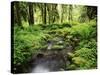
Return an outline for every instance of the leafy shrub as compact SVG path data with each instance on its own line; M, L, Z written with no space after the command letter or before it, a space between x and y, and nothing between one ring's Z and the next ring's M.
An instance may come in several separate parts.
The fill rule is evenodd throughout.
M63 27L71 27L71 24L67 23L63 23L62 26Z
M48 24L50 25L45 25L45 29L48 30L54 30L59 28L59 24Z
M79 65L87 63L86 62L86 60L80 57L75 57L71 60L76 64Z
M84 23L84 24L73 26L71 31L71 35L75 36L80 37L83 39L89 39L92 32L93 32L93 28L90 26Z
M48 30L52 30L65 28L68 27L66 28L70 28L72 25L68 23L65 23L61 24L55 24L43 25L44 29Z
M87 69L96 68L97 65L96 61L97 63L97 58L96 49L82 48L76 51L75 52L74 57L72 59L75 64L77 64L77 68L83 69Z
M97 23L95 19L94 19L92 20L88 23L88 24L94 27L97 26Z
M90 40L86 40L80 41L79 46L77 46L78 49L85 48L93 49L91 48L96 49L97 47L97 43L95 39L88 39Z
M76 21L72 21L71 23L73 27L74 26L81 24L80 23Z
M19 62L21 64L25 62L26 60L27 62L27 60L31 55L39 50L39 48L43 47L42 46L43 41L44 43L45 34L44 36L43 32L40 31L38 27L34 26L32 27L27 28L23 29L20 29L20 27L15 27L14 30L14 64L18 64Z
M79 45L76 47L76 51L73 53L67 55L71 58L69 59L72 59L72 63L69 65L69 69L72 69L71 66L72 65L74 64L74 69L92 69L93 67L93 69L97 67L97 43L95 39L90 39L88 40L84 40L80 41Z

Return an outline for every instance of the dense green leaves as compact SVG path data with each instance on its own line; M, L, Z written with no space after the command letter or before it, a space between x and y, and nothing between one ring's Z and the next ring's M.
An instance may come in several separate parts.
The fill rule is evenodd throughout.
M14 50L15 48L14 53L14 64L18 64L18 63L22 64L25 60L26 62L32 54L39 52L40 49L45 48L47 47L46 43L48 42L46 41L52 40L56 41L60 39L56 37L61 37L65 38L62 40L65 40L64 44L62 45L55 45L51 48L56 49L64 48L63 47L63 45L65 46L66 44L66 46L72 42L73 43L76 41L72 41L70 40L75 38L73 37L80 37L81 41L77 44L79 45L75 47L75 52L71 55L72 57L71 56L73 63L73 64L70 64L69 68L73 68L72 65L74 64L74 69L87 69L96 67L97 53L96 45L97 45L96 41L97 40L90 36L92 36L95 34L91 34L96 31L94 31L94 27L91 27L93 26L89 24L85 24L77 23L80 25L74 25L71 27L67 27L67 26L65 23L64 25L56 24L52 25L48 26L50 25L45 26L45 27L43 30L44 25L37 25L26 27L23 29L22 29L19 27L15 26L14 28L15 32L14 39ZM69 24L68 24L68 25L72 26Z
M72 29L71 34L73 35L77 35L75 36L79 35L82 39L88 39L92 36L89 36L92 34L93 30L93 28L89 25L85 23L84 24L76 25L78 26L73 26Z
M18 27L15 27L15 31L14 35L15 33L14 38L14 50L15 48L14 53L14 61L15 59L14 63L16 64L20 62L21 63L22 63L29 58L31 54L32 54L36 51L38 51L36 50L42 46L42 44L41 43L45 37L44 36L42 32L41 31L37 31L38 27L33 26L35 27L31 28L33 27L29 27L27 28L22 30Z

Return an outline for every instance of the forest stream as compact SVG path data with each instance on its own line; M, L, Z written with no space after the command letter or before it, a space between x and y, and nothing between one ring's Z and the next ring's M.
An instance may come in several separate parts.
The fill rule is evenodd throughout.
M11 19L12 17L11 24L11 71L13 73L35 73L61 71L75 70L92 69L96 69L97 67L97 16L98 18L97 11L97 6L76 5L68 4L48 3L25 2L21 1L13 1L11 4Z
M63 38L60 37L55 37L54 39L57 38L56 39L56 41L54 40L53 39L51 40L47 41L47 47L42 49L40 49L40 51L33 56L32 57L25 65L21 67L22 70L19 69L18 71L17 69L18 73L22 72L23 69L23 72L30 73L34 73L49 72L58 71L62 71L69 70L65 67L71 63L70 60L67 59L67 53L69 52L73 52L73 47L70 45L66 46L64 41ZM54 46L59 46L57 48Z
M36 57L35 56L33 60L32 58L31 64L32 62L31 66L32 64L31 71L29 71L33 73L34 72L39 72L37 73L42 72L48 72L59 71L63 71L67 68L65 68L67 64L66 63L67 61L68 65L70 63L69 60L66 59L66 56L64 56L65 54L66 48L69 48L68 52L69 50L71 53L72 49L72 46L69 46L65 48L63 45L65 45L63 43L65 42L61 40L57 40L56 43L59 42L60 43L60 47L61 45L62 47L58 49L59 48L55 49L57 48L53 49L52 46L55 44L51 43L54 41L52 40L48 42L48 44L47 51L39 53L38 53Z

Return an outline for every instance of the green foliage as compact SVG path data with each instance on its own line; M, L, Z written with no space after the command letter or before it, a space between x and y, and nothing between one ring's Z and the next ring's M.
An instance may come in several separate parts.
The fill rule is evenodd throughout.
M74 70L75 69L92 69L93 67L93 69L97 67L97 44L96 40L92 38L92 39L87 40L83 40L79 42L78 46L76 47L76 51L73 53L68 53L68 57L72 60L72 62L69 66L68 65L69 69L73 69L73 67L70 66L73 65L74 65Z
M76 21L73 21L71 22L72 26L79 25L80 23Z
M35 26L31 27L30 27L23 29L22 29L19 27L14 27L14 64L20 63L20 64L24 63L25 60L26 62L31 55L32 54L36 53L39 49L40 48L42 47L42 43L44 42L45 34L44 36L43 32L39 31L37 31L39 28Z
M58 28L59 28L59 24L48 24L50 25L46 25L46 29L50 30L54 30Z
M71 27L71 24L67 23L63 23L62 26L65 27Z
M23 2L14 2L14 8L13 6L14 12L14 14L12 11L12 15L14 16L14 57L14 69L20 69L15 67L20 65L23 66L27 66L22 64L26 63L32 56L33 55L39 53L37 52L42 52L46 51L47 53L43 55L45 55L53 53L59 53L59 57L60 55L59 51L60 53L61 51L61 57L59 58L62 58L62 54L63 54L64 62L64 68L73 70L76 69L89 69L96 68L97 66L97 7L89 6L70 5L52 4L37 3ZM50 50L47 50L47 48L50 43L52 46ZM67 57L68 59L70 61L67 61ZM57 59L59 59L58 56ZM66 63L66 67L65 65Z
M76 64L78 65L85 64L87 61L86 60L80 57L75 57L71 60Z
M89 25L85 23L83 24L77 25L72 27L71 34L74 36L80 37L82 39L88 39L92 36L90 36L93 31L93 28Z
M87 48L82 48L79 50L75 51L75 56L79 56L85 58L87 60L93 58L95 58L96 55L94 51L96 50Z
M97 25L97 23L95 19L91 20L88 24L94 27L98 26Z
M80 42L78 48L77 46L78 49L83 48L83 47L92 49L92 48L96 49L97 47L97 43L95 39L92 39L88 40L84 40Z
M72 65L68 65L67 69L71 70L75 70L76 69L76 65L74 64L70 64Z
M28 26L27 23L23 22L23 24L26 24L26 25L23 25L23 30L21 27L17 26L14 27L14 64L16 65L25 63L32 55L37 53L43 49L46 49L47 47L47 41L51 40L57 42L55 41L59 40L59 37L63 38L64 41L65 42L60 44L59 41L52 46L52 51L55 50L59 50L64 49L63 48L71 43L74 44L74 41L70 40L73 39L76 37L77 37L82 40L79 41L77 46L75 46L75 51L72 53L66 53L68 54L68 58L70 58L72 63L68 64L67 65L67 69L87 69L96 68L97 64L97 43L95 38L94 33L96 33L96 29L95 31L96 26L94 24L96 23L92 22L88 23L89 24L83 23L85 24L78 23L74 23L73 21L73 25L68 24L68 26L65 24L58 24L46 25L41 24L30 26ZM77 24L79 25L76 25Z
M76 51L75 50L74 58L71 60L74 60L74 63L78 65L77 66L81 69L87 69L96 68L97 64L96 62L97 60L96 56L97 57L96 53L96 49L82 48L80 49Z

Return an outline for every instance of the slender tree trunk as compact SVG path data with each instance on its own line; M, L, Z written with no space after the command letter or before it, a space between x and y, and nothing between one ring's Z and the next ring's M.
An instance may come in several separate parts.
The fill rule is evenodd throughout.
M34 15L33 4L31 3L29 3L29 25L35 24L34 23Z
M60 3L58 6L59 18L59 22L61 25L62 13L62 5Z
M19 2L15 2L16 15L17 23L19 26L22 26L21 18L20 11L20 6Z
M69 5L69 18L68 16L69 24L72 20L72 5Z
M56 10L57 4L52 4L52 14L53 12L52 17L52 23L54 23L56 19L57 15L57 8Z
M62 4L62 8L61 19L61 23L63 23L63 21L64 15L63 17L64 13L64 9Z
M41 3L41 8L42 20L43 24L46 24L46 3L42 4Z
M44 24L46 24L46 2L44 5L44 14L43 12L44 16Z
M49 20L48 18L49 25L51 22L51 13L49 12L51 12L50 8L51 10L51 5L48 5L47 7L48 15Z
M42 22L44 25L44 16L43 7L41 5L41 10Z

